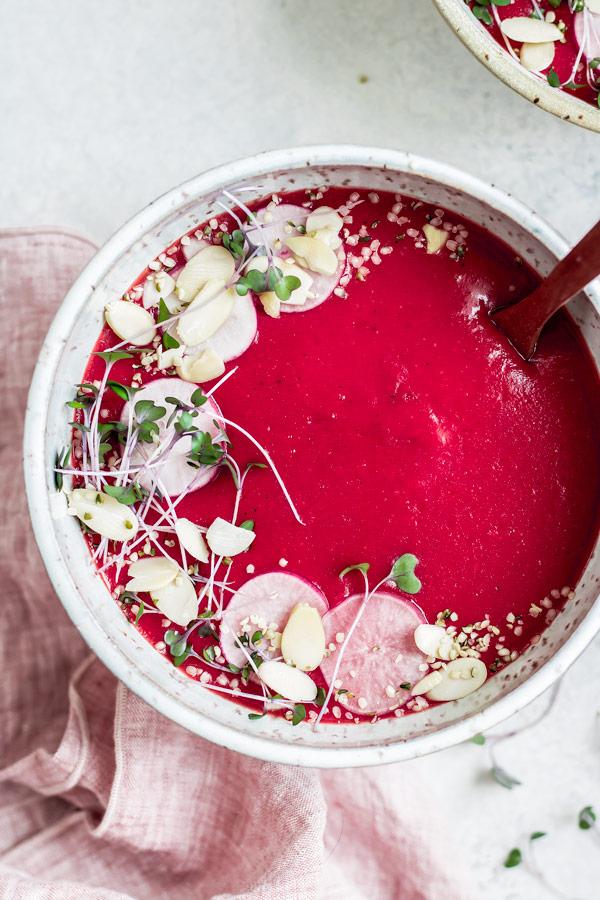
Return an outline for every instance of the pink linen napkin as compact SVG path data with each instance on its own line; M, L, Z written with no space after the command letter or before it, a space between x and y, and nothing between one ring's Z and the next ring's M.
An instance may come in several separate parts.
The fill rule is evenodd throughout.
M94 249L90 242L60 230L0 232L0 298L6 346L0 361L4 407L0 473L3 611L0 623L3 650L0 740L0 896L26 900L102 900L132 898L263 900L390 898L397 900L467 900L455 850L447 844L451 825L437 822L427 806L428 786L404 782L400 765L381 770L320 772L259 762L209 744L165 719L127 690L89 653L55 597L38 554L28 520L21 469L22 424L27 389L41 340L61 298Z

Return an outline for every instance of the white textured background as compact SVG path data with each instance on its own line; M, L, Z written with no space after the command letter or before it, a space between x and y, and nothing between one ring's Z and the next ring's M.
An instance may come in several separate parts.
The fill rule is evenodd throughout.
M600 214L600 137L553 118L499 84L457 41L426 0L77 0L4 0L0 7L0 226L64 225L100 242L153 197L209 166L268 148L320 142L355 142L400 148L443 159L500 186L532 206L574 241ZM548 719L500 749L503 764L524 784L510 792L489 780L485 748L469 745L388 770L390 782L426 775L451 828L464 843L475 890L491 900L544 900L555 896L522 868L508 871L500 866L506 851L532 830L548 830L549 836L537 846L546 873L570 900L589 900L600 895L600 839L575 827L578 809L592 802L600 813L600 696L600 643L596 642L566 677L558 702ZM370 78L365 85L357 80L362 72Z

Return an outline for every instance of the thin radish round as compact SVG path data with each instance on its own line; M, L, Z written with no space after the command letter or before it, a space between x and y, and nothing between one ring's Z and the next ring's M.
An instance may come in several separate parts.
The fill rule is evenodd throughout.
M586 10L577 14L574 19L574 28L576 38L580 47L582 47L584 56L588 61L595 58L600 57L600 9L597 15L591 11ZM587 21L587 30L586 27L586 19Z
M153 456L158 464L134 476L142 487L151 491L154 478L159 478L159 491L161 487L172 497L177 496L193 486L194 491L214 479L217 470L215 466L195 468L188 464L187 455L191 448L192 439L189 435L178 440L162 461L158 461L159 452L157 444L137 444L131 455L131 466L142 465ZM173 397L187 404L191 404L191 397L198 386L176 378L161 378L151 382L138 391L134 398L134 405L140 401L147 400L166 409L166 415L158 421L160 445L165 448L176 433L173 424L167 429L167 422L173 410L174 406L166 401L166 397ZM222 415L214 399L210 398L199 410L193 422L201 431L208 432L214 440L220 429L213 420L215 414ZM122 410L121 421L127 424L129 416L129 403Z
M284 241L288 238L300 234L297 227L299 225L303 226L309 214L309 210L293 204L282 204L276 205L271 203L254 214L259 226L255 225L253 219L246 231L246 237L252 249L257 248L264 250L264 243L267 242L274 255L278 254L284 247Z
M344 273L346 268L346 254L341 246L336 252L338 259L338 266L334 274L330 276L321 275L307 270L314 279L310 288L311 294L303 305L295 305L283 302L281 305L281 311L288 313L296 313L308 311L320 305L329 298L339 283L340 279Z
M415 645L414 634L416 628L425 621L424 614L416 604L394 594L379 591L370 598L345 650L335 680L336 702L353 713L364 715L383 714L400 706L411 697L410 688L423 676L419 668L425 658ZM327 646L334 644L337 648L322 661L321 670L326 681L331 684L341 647L358 613L364 598L364 594L355 594L327 613L323 620Z
M225 363L235 359L244 353L252 344L256 338L257 328L257 316L255 307L251 295L242 297L237 295L232 313L227 320L205 343L186 348L186 354L192 357L207 347L211 348Z
M293 609L299 604L304 603L316 609L322 617L328 608L327 599L316 586L300 577L285 572L271 572L251 578L236 592L224 612L221 626L220 639L223 655L233 665L243 667L248 660L234 638L244 632L243 620L248 620L246 631L251 634L262 627L277 634L281 634ZM260 645L261 653L268 658L279 654L279 649L271 649L269 639L264 639Z

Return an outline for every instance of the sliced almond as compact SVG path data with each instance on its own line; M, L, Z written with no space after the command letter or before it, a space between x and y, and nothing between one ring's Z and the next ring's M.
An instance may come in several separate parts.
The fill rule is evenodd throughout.
M312 702L317 696L317 686L310 676L298 669L279 661L268 660L263 662L258 669L259 677L264 684L274 692L295 703L304 702Z
M207 530L206 537L208 545L213 552L219 556L231 557L247 550L255 539L256 535L253 531L234 525L221 517L217 517Z
M221 246L208 246L191 257L179 274L176 281L176 292L179 299L187 303L191 302L203 286L210 280L217 280L227 284L233 276L235 268L235 263L232 254L225 248Z
M108 303L105 307L105 317L108 324L118 337L125 341L140 346L148 345L155 336L156 331L154 319L146 309L133 302L119 300Z
M503 34L511 40L527 43L542 43L562 40L563 35L559 28L554 24L547 22L543 19L531 18L527 16L521 16L517 17L510 17L502 20L501 25L501 30Z
M549 67L553 61L555 52L555 45L552 41L540 43L523 43L520 49L519 56L521 64L528 70L534 72L540 72Z
M480 688L487 679L487 668L480 658L462 657L449 662L446 667L437 671L441 676L442 680L426 694L427 698L434 701L450 701L460 699L467 696Z
M320 665L325 652L325 634L321 617L315 608L304 602L295 606L290 615L281 637L281 652L285 662L305 671L312 671Z
M451 659L450 652L454 644L454 640L443 627L431 624L421 624L415 630L414 635L415 643L419 650L427 656L443 660L447 660Z
M427 254L434 254L440 251L445 245L449 235L447 231L435 227L430 224L424 224L423 229L427 243Z
M412 696L418 696L427 693L442 683L443 677L439 671L432 671L426 675L412 687L411 692Z
M134 562L129 565L128 572L130 579L126 585L126 589L134 592L143 591L150 591L162 588L174 580L180 570L179 566L173 561L161 555L154 557L145 557Z
M177 323L177 333L182 342L189 346L195 346L211 338L227 320L233 311L235 303L236 295L234 290L225 288L225 281L218 279L210 279L198 293L190 305L183 313Z
M189 576L180 570L176 577L164 587L150 592L152 599L159 610L173 622L183 627L187 626L191 620L197 616L198 608L198 599L194 585Z
M169 368L175 367L181 364L183 359L183 350L181 347L177 348L173 348L166 350L159 346L157 349L157 355L158 357L157 366L159 370L163 371Z
M89 528L96 533L113 541L122 542L130 540L135 537L139 526L137 518L132 509L111 496L93 489L79 488L70 492L68 499L68 510L69 514L76 516Z
M208 347L195 357L184 357L179 359L175 364L177 372L182 380L192 383L201 383L212 380L223 374L225 370L225 365L223 361L212 348Z
M316 209L309 215L306 221L306 231L309 236L315 237L325 243L333 249L337 249L342 244L339 234L343 226L343 219L335 210L330 207L324 206Z
M266 314L273 318L280 318L281 302L275 293L275 292L270 291L268 292L264 292L258 296Z
M175 281L171 275L164 271L160 271L152 274L144 283L143 294L143 304L146 309L158 306L160 299L166 300L166 298L172 294L175 289Z
M197 525L186 518L177 518L175 525L176 534L179 540L188 554L203 563L208 562L209 556L208 549L202 531Z
M287 246L291 251L297 263L301 266L319 274L330 276L334 274L338 265L338 259L332 248L317 238L308 236L289 237L285 242Z

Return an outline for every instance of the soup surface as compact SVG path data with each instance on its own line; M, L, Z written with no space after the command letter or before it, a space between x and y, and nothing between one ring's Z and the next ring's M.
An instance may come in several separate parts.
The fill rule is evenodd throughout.
M168 659L200 685L248 705L250 717L279 713L296 723L359 722L420 711L433 703L462 698L519 656L568 603L596 538L600 487L600 396L595 366L568 314L557 316L546 330L534 363L524 364L488 321L488 311L533 289L538 278L512 250L492 234L453 213L398 195L332 188L268 198L248 209L230 194L229 210L166 249L122 298L107 307L107 320L75 395L72 463L64 454L57 465L59 486L69 491L69 507L85 530L95 565L133 625Z

